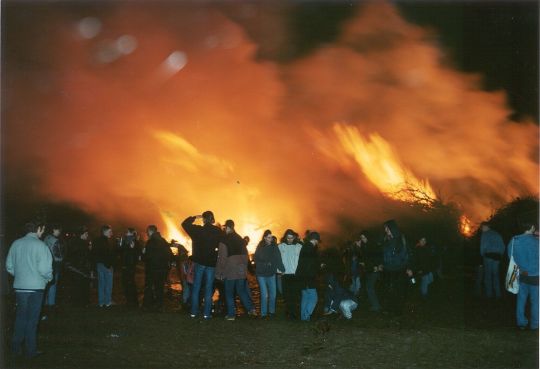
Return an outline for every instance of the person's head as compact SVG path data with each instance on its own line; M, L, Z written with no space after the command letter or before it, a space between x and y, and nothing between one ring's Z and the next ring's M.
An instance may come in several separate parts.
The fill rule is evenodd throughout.
M281 242L291 245L295 243L297 243L298 234L291 229L287 229L284 234L282 238Z
M224 230L227 235L228 234L234 233L235 224L233 220L229 219L225 221Z
M520 230L522 233L529 234L534 234L537 229L535 223L534 223L530 221L524 221L520 223Z
M402 235L398 227L397 222L393 219L387 221L383 224L383 228L385 233L385 237L388 238L395 238L400 239L398 238Z
M490 224L487 222L482 222L481 224L481 228L482 232L488 232L486 231L490 230Z
M126 232L126 236L134 236L136 235L136 231L135 228L131 227L130 227L128 228L127 228Z
M38 238L42 237L45 231L45 226L43 223L33 222L29 222L25 224L25 229L26 233L36 233Z
M212 211L204 211L202 215L203 224L214 224L215 222L215 220L214 215Z
M89 239L89 231L87 227L86 226L82 226L78 228L77 233L78 234L80 239L85 240L85 241Z
M418 244L421 247L425 246L427 244L427 240L426 237L423 237L419 239Z
M62 231L62 227L58 224L53 224L51 227L51 233L53 236L58 238L60 235Z
M266 245L270 245L271 244L273 240L273 236L271 230L268 229L264 231L263 235L262 240Z
M368 242L368 239L365 231L363 231L358 233L354 240L354 244L359 247L360 247Z
M306 238L308 242L310 242L315 246L317 246L321 241L320 235L318 232L312 231L311 231Z
M158 232L158 230L157 226L153 225L149 225L146 230L148 237L150 237L154 234Z
M244 236L243 239L246 245L249 245L250 241L250 237L248 236Z
M113 234L112 227L109 225L103 225L101 228L102 235L108 238L111 238Z

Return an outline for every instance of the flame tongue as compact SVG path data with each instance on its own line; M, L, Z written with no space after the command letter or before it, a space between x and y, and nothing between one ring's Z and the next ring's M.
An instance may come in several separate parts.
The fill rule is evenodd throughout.
M427 180L421 180L417 178L407 169L401 164L397 155L392 149L388 142L384 140L381 136L375 133L370 135L368 139L364 139L358 131L356 127L347 126L342 124L335 124L334 130L343 148L347 154L351 155L359 166L366 177L384 194L393 199L408 202L419 202L425 205L429 205L437 197L431 186Z

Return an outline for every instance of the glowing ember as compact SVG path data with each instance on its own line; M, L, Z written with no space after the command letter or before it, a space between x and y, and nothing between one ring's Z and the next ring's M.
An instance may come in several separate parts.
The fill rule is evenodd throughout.
M464 236L468 237L472 236L473 232L472 222L468 219L466 215L461 215L460 220L460 231Z
M342 146L348 154L352 156L359 166L366 177L384 194L394 199L407 202L417 202L426 205L430 205L437 197L427 180L421 180L417 178L407 169L401 164L397 155L392 149L389 143L377 134L371 134L367 140L362 137L357 128L340 124L335 124L334 130Z

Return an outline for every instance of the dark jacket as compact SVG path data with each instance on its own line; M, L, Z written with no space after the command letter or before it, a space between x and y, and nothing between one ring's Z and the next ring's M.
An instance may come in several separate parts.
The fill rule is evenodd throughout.
M319 257L317 248L309 241L303 245L299 255L298 266L295 274L297 277L299 283L299 287L303 289L310 288L308 289L317 288L316 279L317 275L319 271L320 267Z
M329 274L326 279L325 300L325 308L333 310L338 311L340 304L343 300L352 300L356 302L354 295L342 287L338 282L333 274Z
M141 254L141 250L140 249L138 240L133 236L125 236L122 240L120 247L122 256L122 266L127 269L133 269L135 268Z
M245 240L235 232L224 235L222 241L219 245L218 259L217 260L215 274L217 279L225 279L230 280L245 279L247 276L248 254Z
M385 234L383 242L383 258L385 271L405 271L409 262L409 255L404 237L400 231L395 220L391 220L384 223L390 230L392 234L392 238Z
M68 265L74 268L83 273L87 274L94 268L91 268L91 262L89 246L89 242L77 237L70 242L66 261Z
M205 266L214 267L216 266L218 251L218 247L223 237L223 233L220 228L210 224L205 224L204 226L194 225L193 223L197 217L187 217L182 223L182 227L191 238L192 240L192 258L195 263Z
M428 244L424 246L417 246L414 250L414 266L415 272L421 272L420 275L426 274L435 270L435 257L431 248Z
M113 267L115 260L115 247L112 240L103 235L93 240L92 246L93 244L92 251L93 258L96 264L101 262L107 268Z
M374 242L370 242L368 239L368 242L362 246L363 250L362 257L362 261L365 265L365 272L369 273L373 272L375 267L383 264L383 250L381 246Z
M268 245L262 240L257 247L255 253L256 276L261 276L268 277L276 274L278 269L282 272L286 271L281 258L281 253L278 248L277 244L273 243Z
M146 243L145 260L146 269L150 268L152 270L168 270L170 261L172 260L174 256L167 241L163 239L159 232L154 232Z

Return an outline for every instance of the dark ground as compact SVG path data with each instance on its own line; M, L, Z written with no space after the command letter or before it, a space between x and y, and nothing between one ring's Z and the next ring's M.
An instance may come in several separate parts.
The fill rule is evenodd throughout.
M66 282L59 293L59 307L39 328L39 349L45 351L44 355L30 361L11 357L8 350L13 318L11 297L4 297L4 354L1 368L247 368L472 368L538 368L538 332L516 330L514 323L514 296L507 293L501 302L491 303L474 299L464 292L463 278L448 275L434 286L431 301L421 303L414 290L410 290L406 313L401 317L370 313L364 300L350 321L334 317L324 318L319 315L317 321L306 323L289 321L284 318L282 302L278 300L278 315L273 320L267 321L242 316L235 321L226 321L220 316L208 321L193 320L179 306L179 294L173 284L163 313L150 313L124 308L119 281L115 280L115 300L120 304L105 311L96 307L80 308L72 307L68 300ZM142 289L142 278L138 287ZM96 301L94 289L92 299Z

